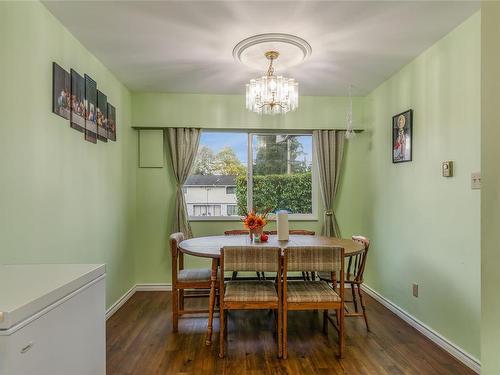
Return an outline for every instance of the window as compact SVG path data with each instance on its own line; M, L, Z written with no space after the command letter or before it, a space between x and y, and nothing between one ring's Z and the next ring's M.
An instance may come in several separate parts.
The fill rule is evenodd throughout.
M219 205L193 205L194 210L193 215L196 216L220 216L221 214L221 206Z
M237 218L238 208L237 179L246 179L248 154L247 149L248 133L202 132L197 155L191 173L183 187L189 187L185 193L185 198L190 218L206 219L208 217L230 217Z
M272 213L281 210L289 210L291 219L314 219L315 209L312 134L226 132L204 131L201 136L199 149L191 173L183 187L190 219L201 219L227 217L232 220L243 214L242 208L254 208L260 211L270 209Z
M252 193L249 197L253 200L251 206L262 209L271 208L271 213L280 210L286 210L292 214L309 215L313 213L312 190L312 135L271 134L252 134Z
M227 216L238 216L237 205L227 205Z

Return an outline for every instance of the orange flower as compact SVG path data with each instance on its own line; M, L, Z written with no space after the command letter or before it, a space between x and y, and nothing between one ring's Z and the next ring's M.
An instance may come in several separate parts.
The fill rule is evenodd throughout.
M243 219L244 226L248 229L252 230L255 229L260 228L266 225L267 223L264 216L256 214L253 210L245 216Z
M265 220L258 216L257 218L256 216L255 222L257 227L261 227L265 225Z

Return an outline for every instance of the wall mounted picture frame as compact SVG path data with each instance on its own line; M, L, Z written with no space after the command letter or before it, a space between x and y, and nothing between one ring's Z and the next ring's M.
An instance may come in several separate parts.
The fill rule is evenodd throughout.
M116 141L116 111L115 107L108 102L107 105L108 128L108 139L114 141Z
M70 120L71 110L70 101L71 103L71 78L69 73L55 62L53 62L53 82L52 109L54 113L60 116L65 119Z
M408 110L393 116L392 121L392 159L393 163L412 162L412 149L413 127L413 109Z
M97 139L100 141L107 142L108 133L107 124L107 96L103 93L97 89L97 111L96 115L97 129Z
M79 73L72 69L71 70L71 104L70 125L72 128L81 132L84 132L85 128L85 82L83 77Z
M97 124L96 120L97 104L97 85L95 81L86 74L85 75L85 140L93 143L97 143Z
M97 89L97 83L87 74L81 75L75 70L70 68L70 74L56 62L52 62L53 69L52 102L52 112L70 121L70 127L84 133L85 140L96 144L98 139L103 142L110 140L116 141L116 108L107 101L107 95Z

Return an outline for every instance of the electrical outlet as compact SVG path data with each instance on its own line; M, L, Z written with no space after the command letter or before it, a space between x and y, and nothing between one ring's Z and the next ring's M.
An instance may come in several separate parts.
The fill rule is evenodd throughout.
M475 172L471 173L471 189L481 189L481 173L479 172Z
M414 283L412 284L413 290L413 296L418 298L418 286L419 288L418 284Z

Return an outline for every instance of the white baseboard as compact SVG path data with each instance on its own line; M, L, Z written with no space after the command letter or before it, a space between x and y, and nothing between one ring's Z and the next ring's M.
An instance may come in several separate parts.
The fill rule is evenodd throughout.
M169 283L139 283L141 284L136 284L136 291L171 291L173 286Z
M107 320L117 311L131 298L136 291L136 285L134 285L121 297L111 306L107 309L106 314L106 320Z
M481 365L479 360L448 340L425 324L417 319L407 312L371 288L363 284L362 288L366 293L383 305L404 321L440 347L445 350L454 357L468 367L478 374L480 374Z
M167 283L140 283L142 284L137 284L133 286L109 308L107 309L106 314L106 321L115 313L138 291L171 291L172 289L171 284Z

